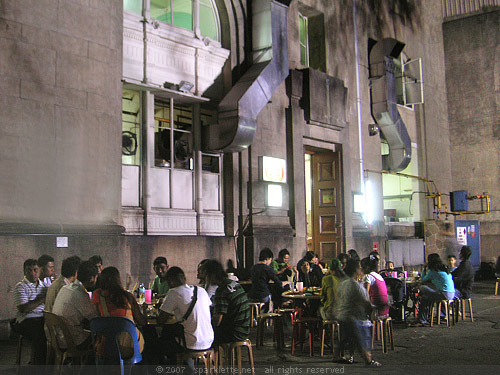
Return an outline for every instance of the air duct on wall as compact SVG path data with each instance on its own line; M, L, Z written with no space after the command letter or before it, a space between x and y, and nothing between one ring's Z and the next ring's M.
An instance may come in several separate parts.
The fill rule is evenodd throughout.
M252 144L256 130L257 117L264 107L270 100L275 91L287 77L289 72L288 61L287 19L288 1L257 0L252 2L253 59L254 63L251 67L232 88L219 104L218 111L218 123L204 127L204 135L205 149L211 151L234 152L242 151Z
M403 170L407 167L411 160L411 141L405 125L398 111L395 86L394 65L393 59L398 57L405 45L392 38L387 38L375 44L370 50L369 57L371 88L371 109L372 115L379 127L382 137L387 141L389 148L389 154L382 156L383 169L394 172L398 172Z

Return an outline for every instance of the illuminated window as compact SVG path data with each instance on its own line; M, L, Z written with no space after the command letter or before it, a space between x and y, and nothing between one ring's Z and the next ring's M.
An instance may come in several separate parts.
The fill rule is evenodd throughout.
M161 167L172 167L182 169L193 169L192 146L192 127L193 123L192 114L192 108L188 106L174 105L173 115L171 117L170 102L155 101L155 165ZM173 121L174 127L169 126Z
M218 41L220 40L219 33L219 22L215 4L213 0L150 0L150 13L152 18L171 25L192 31L199 29L202 36L208 37ZM196 24L195 14L199 14L199 24Z
M123 0L123 4L124 8L125 11L129 11L140 15L142 12L142 0Z
M300 60L301 64L305 66L309 66L309 58L308 35L308 18L299 13L299 34L300 54Z

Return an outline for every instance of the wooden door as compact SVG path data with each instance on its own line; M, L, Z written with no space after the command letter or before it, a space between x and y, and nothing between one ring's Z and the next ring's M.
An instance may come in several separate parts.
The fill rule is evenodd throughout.
M312 186L312 209L313 237L314 251L320 255L320 259L327 261L335 257L342 252L343 236L343 223L341 181L340 152L323 152L313 154L311 160Z

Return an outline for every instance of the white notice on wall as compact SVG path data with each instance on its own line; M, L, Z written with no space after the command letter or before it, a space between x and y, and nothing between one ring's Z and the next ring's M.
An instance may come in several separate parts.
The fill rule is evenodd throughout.
M67 248L68 246L68 237L57 237L56 240L56 247L59 248Z
M458 227L456 228L457 234L457 240L458 244L465 246L467 246L467 227Z

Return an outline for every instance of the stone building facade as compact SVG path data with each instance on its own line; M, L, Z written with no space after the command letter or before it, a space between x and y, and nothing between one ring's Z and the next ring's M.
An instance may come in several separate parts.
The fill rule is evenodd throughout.
M466 220L480 220L481 254L482 261L490 262L500 255L498 244L500 233L499 193L498 182L500 177L498 151L500 147L500 128L499 123L500 43L497 37L499 31L500 3L495 1L496 6L477 8L466 14L450 14L443 24L444 45L447 79L446 78L448 104L450 123L450 142L452 157L453 190L466 190L470 195L487 193L491 198L491 212L487 215L463 215Z
M434 215L432 201L423 196L429 179L444 193L455 187L449 129L442 8L432 0L421 1L413 11L390 8L391 1L375 11L353 1L189 0L172 2L168 0L81 0L42 0L36 3L26 0L4 0L0 8L0 175L0 247L5 260L0 267L2 272L0 319L12 316L12 288L22 276L22 261L46 253L56 257L56 269L64 257L75 254L85 258L100 253L105 264L118 266L124 280L147 282L152 279L152 260L161 254L186 271L190 283L195 283L196 265L205 257L234 262L243 275L256 260L260 249L267 246L275 252L288 247L295 263L309 247L326 260L353 247L363 256L376 247L384 258L397 257L402 264L423 263L424 243L420 223ZM409 100L420 95L423 80L426 99ZM403 172L410 177L381 172Z

